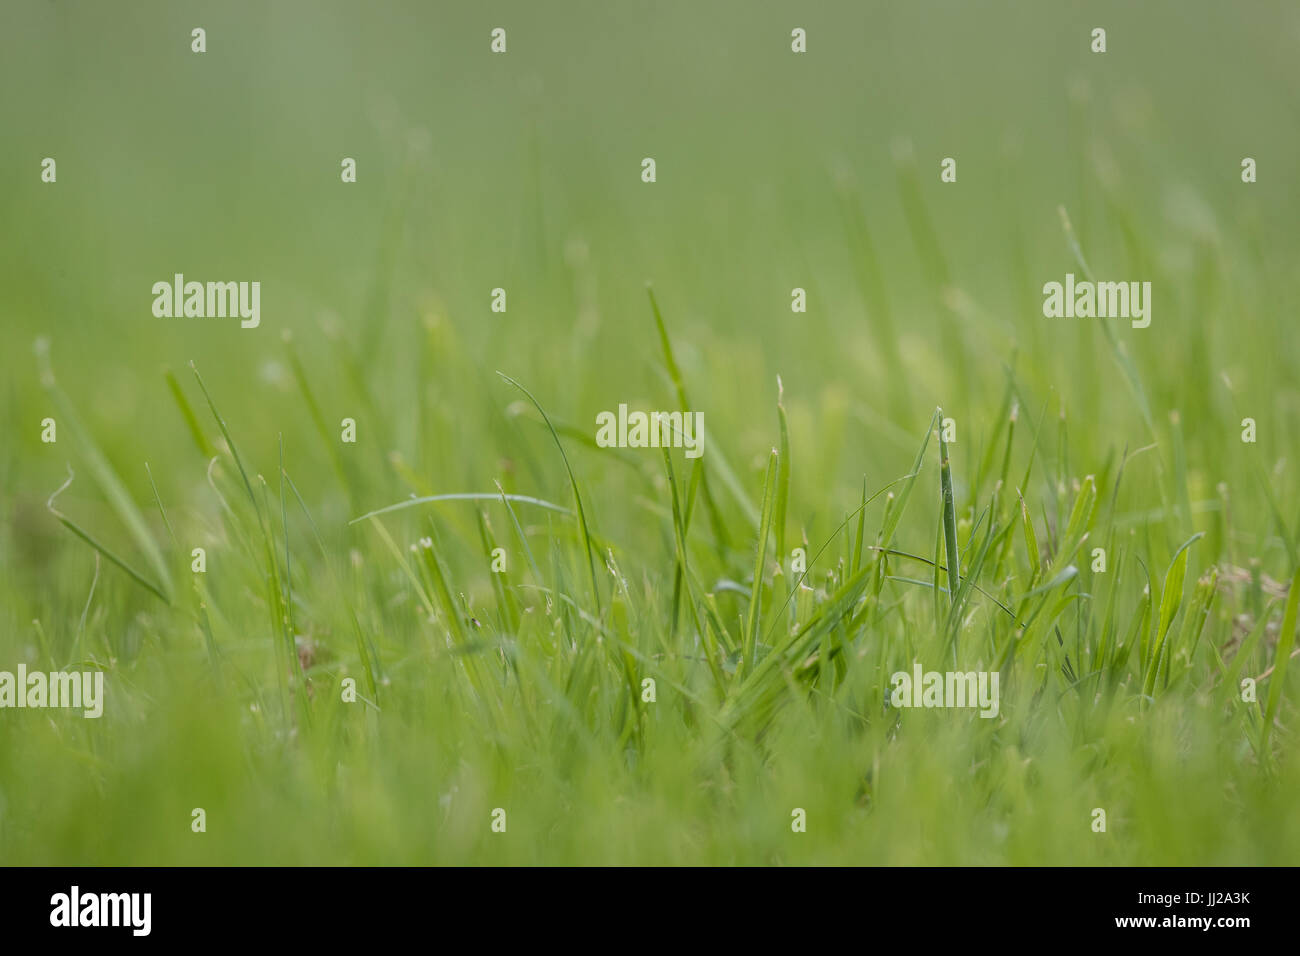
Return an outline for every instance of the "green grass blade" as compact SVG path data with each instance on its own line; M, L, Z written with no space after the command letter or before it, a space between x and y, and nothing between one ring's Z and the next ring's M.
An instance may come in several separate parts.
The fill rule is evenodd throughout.
M170 603L168 596L157 586L147 579L68 517L57 510L53 504L56 497L71 484L73 477L70 469L68 480L47 499L47 508L53 516L71 532L116 566L129 575L132 579L166 603Z
M757 637L761 614L761 606L768 539L772 526L779 452L774 448L770 453L764 487L762 513L756 548L753 583L745 627L742 676L747 675L753 671L757 646Z
M139 550L158 583L157 591L164 601L170 603L173 585L169 567L143 515L110 462L78 418L71 401L57 385L50 365L47 345L37 349L41 383L53 401L66 428L73 432L81 448L92 477L129 533L131 539ZM108 551L103 555L121 566L126 566ZM92 540L87 534L76 532L88 542Z
M574 497L581 536L582 545L586 555L593 600L599 617L602 606L600 592L595 571L595 560L590 532L578 484L558 435L541 405L524 386L503 373L497 372L504 380L518 389L526 396L545 421L564 463Z
M782 563L785 558L785 536L787 508L789 496L790 472L791 468L787 417L783 401L783 385L779 375L777 379L778 391L779 454L778 477L774 517L774 528L777 560Z
M1278 712L1285 684L1288 665L1295 642L1298 609L1300 609L1300 569L1298 567L1291 580L1282 623L1275 652L1273 670L1271 675L1262 733L1263 742L1267 744L1274 720Z
M959 585L959 560L957 538L955 508L948 447L941 424L939 437L940 457L940 478L943 507L942 517L949 592L955 603ZM935 417L942 423L942 409L936 409Z

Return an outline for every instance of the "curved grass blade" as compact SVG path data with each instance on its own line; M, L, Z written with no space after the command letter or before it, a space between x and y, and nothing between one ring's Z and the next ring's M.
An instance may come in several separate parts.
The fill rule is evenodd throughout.
M69 478L47 499L47 508L53 516L70 531L126 573L134 580L166 603L170 603L168 596L159 588L109 550L73 521L54 507L54 499L70 485L74 477L69 467Z
M543 417L560 453L568 475L575 500L575 506L579 523L582 543L587 559L591 589L598 615L603 611L595 570L595 563L590 532L582 502L578 484L569 463L559 436L546 413L534 396L521 384L498 370L498 375L523 393Z
M508 494L500 493L454 493L419 497L415 497L369 512L350 520L348 524L355 524L370 518L423 504L442 501L463 500L506 500L534 505L570 516L574 514L572 510L545 500L529 496L514 494Z
M131 497L120 477L79 419L71 401L57 385L49 359L48 343L41 339L36 348L41 383L56 405L59 415L78 440L93 478L126 528L159 583L157 588L149 585L164 601L170 603L173 586L170 571L142 513ZM68 519L60 516L62 522L112 561L125 569L125 565L82 531L75 529Z

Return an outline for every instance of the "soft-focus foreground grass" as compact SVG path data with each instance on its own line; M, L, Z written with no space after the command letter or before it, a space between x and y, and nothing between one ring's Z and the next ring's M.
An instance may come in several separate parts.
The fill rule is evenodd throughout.
M365 16L348 5L138 6L132 14L20 2L0 35L5 142L0 155L3 539L0 543L0 669L104 667L108 698L99 721L57 711L0 711L0 861L7 863L1297 863L1296 668L1269 672L1292 646L1295 613L1284 623L1300 507L1290 455L1300 434L1295 377L1295 92L1285 84L1297 13L1280 4L1099 6L1086 19L1042 4L833 4L809 14L773 4L504 6L491 15L399 4ZM1152 326L1042 318L1041 284L1085 271L1154 284ZM916 660L930 670L1001 668L1001 715L887 708L888 676ZM703 467L675 453L593 447L597 411L683 407L705 412ZM263 324L152 318L149 286L179 270L194 280L261 280ZM956 421L950 513L942 507L936 406ZM163 600L65 528L45 504L72 468L54 508L168 598ZM355 520L411 496L485 495L425 503ZM509 28L507 56L487 54L489 28ZM1092 26L1109 28L1109 53L1086 52ZM788 53L791 26L809 30L809 54ZM340 157L358 158L359 183L338 183ZM1240 701L1239 679L1262 675L1256 704ZM209 29L208 54L187 52L193 25ZM958 183L939 183L941 157L958 158ZM1259 183L1240 183L1241 157L1259 160ZM38 182L45 155L59 160L57 185ZM795 546L812 560L806 580L790 572ZM659 182L640 183L641 157L657 158ZM794 286L808 289L809 312L789 312ZM58 419L58 443L39 442L43 417ZM357 444L338 441L342 418L357 420ZM488 311L496 286L508 289L508 312ZM193 547L207 549L207 573L190 573ZM371 703L340 700L346 676ZM793 808L807 810L807 833L790 832ZM1240 441L1245 416L1257 420L1258 443ZM490 832L492 809L506 809L507 833ZM489 571L495 546L507 552L507 573Z

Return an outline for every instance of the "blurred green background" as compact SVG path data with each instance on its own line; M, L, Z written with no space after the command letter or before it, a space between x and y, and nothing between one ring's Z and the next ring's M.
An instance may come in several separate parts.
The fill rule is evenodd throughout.
M63 474L63 457L37 443L42 408L29 343L48 335L59 374L79 384L105 434L129 460L147 459L183 431L160 386L159 369L202 359L235 421L274 418L262 446L301 423L303 408L276 387L281 331L292 330L307 355L323 350L321 322L331 318L379 392L414 394L412 348L430 318L455 345L458 370L424 377L422 389L470 387L425 465L439 481L481 483L496 464L480 433L480 386L505 394L485 373L498 368L540 387L556 412L578 422L657 387L657 355L642 285L654 280L706 413L738 455L762 453L771 421L748 413L780 372L789 391L798 457L819 460L816 488L854 488L864 466L837 453L839 438L797 444L826 415L876 426L900 462L933 404L962 405L973 430L1000 388L1012 345L1039 395L1054 391L1099 443L1134 441L1132 399L1092 322L1043 319L1041 285L1075 269L1055 208L1066 205L1097 275L1154 282L1154 324L1123 335L1155 394L1193 423L1227 400L1218 377L1224 371L1261 427L1261 445L1280 455L1296 432L1296 391L1278 387L1296 361L1285 318L1297 305L1288 275L1295 256L1297 85L1290 61L1300 15L1291 4L1096 4L1086 10L1045 3L775 4L377 4L104 4L8 3L3 42L3 270L6 490L39 495ZM150 285L178 271L192 278L261 280L263 326L152 317ZM911 141L917 186L949 279L973 312L947 323L906 215L893 146ZM394 394L365 425L375 449L412 446L412 409ZM1209 479L1235 434L1198 435L1188 454ZM488 32L508 28L508 54L488 54ZM1108 29L1108 53L1088 52L1092 25ZM808 289L809 313L790 314L790 288ZM1240 183L1241 157L1260 162L1259 183ZM939 183L939 160L957 158L958 183ZM790 53L792 26L808 30L809 53ZM357 158L359 182L340 183L341 157ZM493 287L508 289L508 314L488 311ZM208 53L190 53L190 28L207 29ZM39 181L42 157L57 158L58 184ZM639 181L642 157L657 159L658 183ZM330 419L351 407L342 389L330 393ZM904 386L887 347L891 328L900 345ZM876 302L862 291L878 273Z

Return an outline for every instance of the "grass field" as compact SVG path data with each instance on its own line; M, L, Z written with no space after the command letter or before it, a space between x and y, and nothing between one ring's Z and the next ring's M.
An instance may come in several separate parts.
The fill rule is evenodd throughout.
M1300 857L1296 625L1300 590L1296 285L1300 92L1293 65L1300 11L1286 3L889 3L421 4L282 3L66 5L17 0L0 28L0 514L0 671L104 671L104 712L0 708L0 864L1298 864ZM1151 283L1149 328L1121 319L1044 317L1043 286L1069 275ZM704 452L598 446L595 417L619 407L703 412ZM198 281L260 281L260 320L155 317L151 287L179 273ZM891 706L891 677L922 669L998 674L999 711ZM490 52L492 28L507 29L507 52ZM1090 52L1092 28L1107 29L1107 52Z

